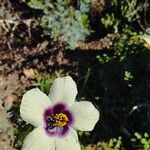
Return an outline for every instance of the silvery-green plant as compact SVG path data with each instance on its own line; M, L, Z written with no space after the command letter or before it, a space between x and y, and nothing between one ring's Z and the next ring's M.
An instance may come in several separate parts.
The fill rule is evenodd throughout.
M51 37L57 40L58 39L64 42L68 45L69 48L73 49L78 46L78 42L85 40L86 37L90 34L91 30L90 30L88 14L90 7L90 0L81 0L76 1L76 7L73 3L73 1L69 0L55 0L57 1L49 0L44 0L46 1L40 0L30 0L28 4L33 8L43 10L44 14L41 20L40 19L41 24L44 28L44 32L46 35L50 35Z

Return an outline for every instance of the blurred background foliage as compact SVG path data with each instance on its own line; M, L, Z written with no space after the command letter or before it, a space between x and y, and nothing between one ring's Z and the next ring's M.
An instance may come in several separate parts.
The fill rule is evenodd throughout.
M80 49L81 44L85 43L83 50L87 46L99 51L94 57L92 63L88 62L78 67L78 75L73 75L78 87L79 94L77 100L90 100L100 112L101 116L95 128L92 132L79 132L79 137L83 150L118 150L139 149L150 150L150 61L150 4L148 0L123 0L125 1L117 0L108 1L106 0L51 0L17 0L18 4L23 4L23 10L19 8L19 14L15 14L15 8L21 7L10 1L7 5L3 5L5 1L2 1L1 6L3 14L0 13L1 22L0 29L0 33L1 39L0 44L3 45L7 41L7 48L23 47L20 42L29 43L22 37L31 37L34 42L30 44L37 44L43 38L49 42L54 41L63 45L62 48L66 53L70 50L75 50L70 52L76 55ZM19 148L25 137L33 128L31 125L27 124L20 118L19 111L19 104L9 109L4 109L3 116L0 121L0 129L3 129L2 135L14 142L14 146ZM37 86L44 92L48 94L51 85L54 79L58 76L62 76L67 75L61 72L59 73L54 72L49 75L42 73L42 71L36 70L36 84L29 88ZM101 39L107 40L109 33L112 37L109 45L100 51L99 46L101 46ZM30 30L26 33L19 29L24 26ZM29 89L25 89L17 98L21 101L22 94ZM13 122L14 129L13 129L9 122ZM31 22L25 22L29 17ZM31 28L28 28L32 23L33 33ZM27 9L29 11L23 11Z

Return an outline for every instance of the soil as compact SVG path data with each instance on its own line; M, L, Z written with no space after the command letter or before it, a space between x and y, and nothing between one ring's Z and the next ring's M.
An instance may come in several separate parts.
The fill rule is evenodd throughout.
M92 66L95 60L95 56L102 53L107 51L111 45L112 41L116 34L108 34L106 37L92 41L89 41L84 43L80 43L79 47L75 50L64 50L65 48L63 44L58 41L54 41L49 37L43 36L42 32L42 28L39 26L35 26L34 22L37 15L42 15L41 11L31 9L22 1L16 0L18 1L6 1L2 3L1 7L11 15L11 19L8 19L3 16L0 17L4 18L1 20L0 31L0 66L0 99L3 99L12 93L21 86L23 89L28 86L32 83L30 78L25 75L24 70L28 70L32 69L42 73L49 74L49 75L55 72L61 72L65 74L69 74L75 77L80 74L80 69L88 66Z

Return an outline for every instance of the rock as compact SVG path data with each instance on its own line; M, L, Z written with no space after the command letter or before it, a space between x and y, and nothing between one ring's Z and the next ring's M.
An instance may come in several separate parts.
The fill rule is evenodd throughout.
M31 79L35 78L35 74L33 69L24 69L23 72L26 77L27 78Z

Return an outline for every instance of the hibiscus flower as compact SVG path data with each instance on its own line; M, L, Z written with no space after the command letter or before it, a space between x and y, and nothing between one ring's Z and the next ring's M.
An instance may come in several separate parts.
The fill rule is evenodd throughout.
M98 110L94 107L92 103L87 101L77 102L75 100L77 93L77 88L75 83L71 77L67 76L68 77L63 77L55 79L53 83L48 96L42 92L37 88L32 89L28 91L24 94L21 102L20 111L21 117L28 123L32 124L36 128L32 132L28 134L23 143L22 150L77 150L81 150L76 130L87 131L91 131L94 127L99 118L99 114Z

